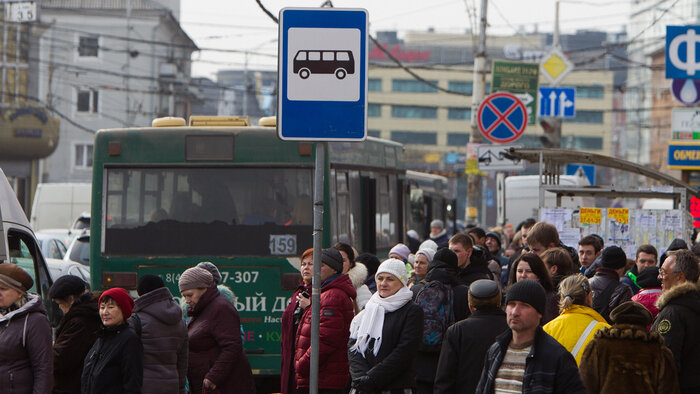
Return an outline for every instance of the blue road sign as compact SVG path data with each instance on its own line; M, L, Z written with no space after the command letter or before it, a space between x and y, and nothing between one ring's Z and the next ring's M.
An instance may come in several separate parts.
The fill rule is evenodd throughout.
M526 107L520 99L512 94L501 92L490 95L484 99L479 108L477 119L480 130L484 136L490 141L497 143L507 143L517 140L524 132L528 122L528 117Z
M566 175L585 175L590 185L595 185L595 165L575 164L567 164L565 169Z
M666 78L675 79L700 79L700 51L698 47L700 43L700 26L666 26L666 60L665 64Z
M539 100L539 112L538 116L549 117L556 117L571 118L575 117L575 88L571 87L540 87L538 96Z
M368 12L362 9L316 8L285 8L280 11L279 24L279 48L278 65L280 85L277 122L278 134L281 139L315 141L360 141L365 139L367 132L367 52Z

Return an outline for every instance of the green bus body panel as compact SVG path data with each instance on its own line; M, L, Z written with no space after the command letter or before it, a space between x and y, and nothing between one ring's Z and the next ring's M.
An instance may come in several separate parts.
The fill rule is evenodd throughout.
M300 156L300 142L280 141L274 128L254 127L181 127L159 128L147 128L101 130L96 133L94 148L91 236L91 284L93 289L103 289L102 272L136 272L139 278L147 273L161 276L172 293L179 301L178 279L181 273L201 261L212 261L222 273L222 281L235 293L243 331L243 342L254 373L260 375L279 375L281 316L292 295L292 291L282 290L282 275L299 273L291 258L243 256L217 257L208 256L130 257L101 255L103 215L104 169L108 166L143 166L158 165L183 167L192 166L273 166L313 168L315 157L315 142L310 156ZM331 229L329 180L331 166L349 167L367 170L374 168L384 171L405 172L403 148L399 143L369 138L363 143L328 143L324 172L324 229ZM186 135L234 135L233 161L189 161L185 159ZM324 248L331 247L331 231L325 230L322 242ZM109 156L109 144L119 142L119 156Z

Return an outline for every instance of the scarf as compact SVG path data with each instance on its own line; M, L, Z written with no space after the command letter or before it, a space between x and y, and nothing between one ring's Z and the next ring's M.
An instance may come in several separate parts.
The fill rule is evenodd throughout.
M413 296L413 292L404 285L398 292L391 296L386 298L380 297L379 292L374 293L365 306L365 308L353 319L350 329L350 338L357 340L350 350L364 354L368 347L372 339L374 339L373 352L376 357L381 346L382 338L382 333L385 313L393 312L402 307L411 300Z

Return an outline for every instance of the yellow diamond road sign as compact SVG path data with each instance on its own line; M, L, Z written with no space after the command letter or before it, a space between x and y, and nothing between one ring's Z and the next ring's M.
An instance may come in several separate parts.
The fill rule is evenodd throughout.
M551 84L556 85L570 72L573 70L574 66L559 49L553 48L547 55L543 57L540 66L542 74L549 80Z

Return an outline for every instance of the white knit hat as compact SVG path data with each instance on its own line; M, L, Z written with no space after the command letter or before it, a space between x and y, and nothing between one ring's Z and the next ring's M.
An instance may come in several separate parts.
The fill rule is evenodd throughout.
M425 256L427 259L429 264L433 259L436 252L436 251L430 248L423 248L425 249L421 249L415 254L421 254Z
M436 252L438 248L438 244L433 241L429 239L420 244L419 249L431 249Z
M391 274L397 278L402 282L404 286L406 285L408 280L406 267L404 262L397 259L392 258L388 259L381 263L375 275L375 280L380 273L387 273Z

